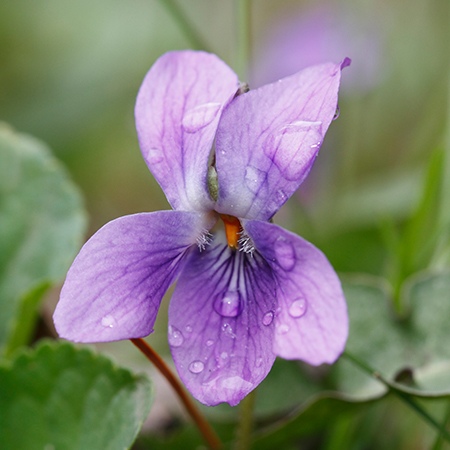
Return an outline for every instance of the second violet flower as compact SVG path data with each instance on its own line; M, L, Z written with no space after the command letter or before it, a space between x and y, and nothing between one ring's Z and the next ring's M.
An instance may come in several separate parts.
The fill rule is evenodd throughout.
M175 364L181 378L194 397L209 406L224 402L235 405L266 377L276 357L302 360L314 365L334 362L343 351L348 333L348 321L346 305L338 277L323 254L311 244L270 221L308 174L335 113L341 71L349 62L314 66L279 81L242 94L236 74L216 56L202 52L181 51L168 53L158 59L146 76L138 95L135 112L139 142L146 163L164 191L173 210L125 216L107 223L85 244L68 272L54 316L55 325L61 337L78 342L101 342L143 337L151 333L163 295L173 282L177 282L170 304L168 338Z

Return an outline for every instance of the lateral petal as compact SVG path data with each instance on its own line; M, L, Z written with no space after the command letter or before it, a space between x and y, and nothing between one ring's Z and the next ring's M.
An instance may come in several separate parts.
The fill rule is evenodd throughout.
M347 59L341 64L327 64L310 67L272 84L267 85L237 97L225 108L218 126L216 138L216 163L219 186L219 196L216 210L222 213L249 219L269 220L300 185L309 172L319 150L326 132L336 112L341 68L350 63Z
M247 221L244 225L246 231L252 240L256 249L266 260L272 269L277 280L277 289L278 311L275 319L274 352L285 359L300 359L314 365L325 363L333 363L340 355L344 349L348 334L348 319L346 303L339 279L325 256L313 245L296 235L274 224L256 221Z
M223 236L219 236L205 252L192 252L179 279L169 307L169 340L174 361L181 379L196 399L210 407L226 401L232 406L238 403L264 379L272 367L275 357L272 351L273 329L273 319L275 311L275 287L270 268L261 257L255 257L229 249Z
M216 130L223 106L235 93L239 85L236 74L222 61L214 55L203 52L189 51L173 51L165 54L158 59L147 74L138 93L135 110L136 125L140 147L144 158L150 170L164 191L172 207L177 210L205 211L212 208L213 203L208 194L207 183L208 159L211 151Z
M142 337L152 332L154 323L163 295L178 273L183 264L186 250L196 242L206 224L207 217L197 213L163 211L152 213L144 213L122 217L108 223L89 239L83 247L69 270L54 315L55 327L61 337L78 342L102 342Z

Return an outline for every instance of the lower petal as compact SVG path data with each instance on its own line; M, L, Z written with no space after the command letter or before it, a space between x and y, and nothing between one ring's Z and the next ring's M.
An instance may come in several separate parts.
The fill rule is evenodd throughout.
M273 319L275 311L275 284L269 267L262 258L251 256L228 247L224 237L220 236L203 252L193 252L190 256L177 284L169 309L169 341L176 367L182 380L192 394L201 402L211 406L226 402L234 406L263 380L272 367L275 357L272 351L273 329Z
M257 251L266 259L276 276L278 288L277 292L278 310L275 322L276 326L273 350L277 355L287 359L300 359L314 365L325 363L332 363L337 359L344 349L348 334L348 319L346 303L339 279L325 256L314 246L296 235L268 222L248 221L243 226L252 240Z
M78 342L101 342L142 337L147 335L153 331L153 327L162 297L178 273L183 261L187 249L195 243L205 226L206 216L194 213L166 211L151 213L145 213L122 217L108 223L95 234L83 247L68 272L54 316L55 327L61 337Z

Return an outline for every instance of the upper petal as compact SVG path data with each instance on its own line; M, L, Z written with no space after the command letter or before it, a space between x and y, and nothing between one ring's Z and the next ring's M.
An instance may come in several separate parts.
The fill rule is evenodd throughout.
M346 303L339 279L325 256L312 244L274 224L256 221L247 221L244 228L253 241L257 250L268 262L276 276L278 288L277 292L278 308L274 344L274 353L287 359L300 359L314 365L334 362L344 349L348 334L348 319Z
M308 68L294 75L239 96L226 107L222 115L216 135L216 163L219 186L219 196L216 211L250 219L268 220L286 201L302 182L308 173L320 148L325 134L336 112L341 68L348 63L346 59L342 64L326 64Z
M236 92L238 85L237 76L226 64L214 55L202 52L188 51L168 52L158 59L147 74L138 93L135 110L136 125L140 147L146 163L164 191L168 200L174 209L203 211L211 208L212 202L207 191L207 178L208 162L217 126L223 106Z
M275 311L275 284L269 267L263 259L232 250L224 242L225 238L218 238L203 252L193 251L176 286L169 308L169 341L176 367L182 380L194 397L203 403L211 406L224 402L235 405L261 382L266 376L273 364L275 356L272 350L273 330L273 319Z
M186 249L196 242L196 238L201 234L207 218L200 214L170 211L125 216L108 223L102 228L84 245L68 272L54 316L55 327L61 337L78 342L101 342L146 336L153 331L153 326L162 297L178 272Z

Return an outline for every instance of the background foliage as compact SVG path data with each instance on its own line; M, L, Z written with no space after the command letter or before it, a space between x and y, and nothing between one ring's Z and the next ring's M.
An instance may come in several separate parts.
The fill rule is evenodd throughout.
M155 397L151 413L133 447L138 448L195 448L202 443L197 431L189 425L167 386L126 342L99 346L104 357L66 343L38 343L43 337L55 338L51 316L58 294L58 286L82 242L104 223L124 214L169 208L165 198L141 158L134 129L133 102L143 77L156 58L168 50L199 47L215 52L254 86L277 79L308 64L351 56L353 65L344 71L339 120L333 123L310 177L275 219L322 249L341 275L348 301L352 328L346 353L335 366L314 369L298 362L278 361L256 395L254 448L393 449L450 448L437 429L448 427L450 384L450 245L450 3L446 0L374 1L253 1L250 55L246 71L239 50L245 46L237 26L237 3L205 0L142 0L133 2L49 0L44 2L20 0L0 3L0 121L0 193L0 448L10 449L122 448L131 446L152 402L152 389L147 377L134 374L145 371L153 379ZM226 443L233 441L240 408L202 408ZM148 342L170 361L166 339L166 316L162 313ZM182 11L195 34L188 34L176 12ZM127 368L117 369L110 359Z

